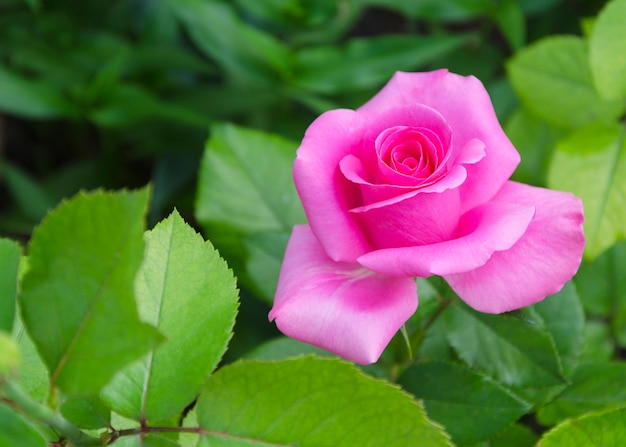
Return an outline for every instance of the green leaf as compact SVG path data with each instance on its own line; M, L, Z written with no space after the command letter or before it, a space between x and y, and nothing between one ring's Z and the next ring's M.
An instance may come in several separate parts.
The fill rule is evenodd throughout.
M39 222L46 214L49 210L55 206L57 202L39 182L31 177L20 169L4 160L0 166L0 173L4 175L8 187L13 198L18 206L26 216L34 222Z
M603 98L624 100L626 96L626 60L623 56L626 52L626 28L624 24L626 20L626 0L614 0L607 3L598 16L593 28L593 31L589 40L589 46L591 69L597 90Z
M440 362L430 362L414 365L405 371L399 380L402 387L422 400L427 413L430 417L444 426L456 445L470 445L489 438L530 410L530 405L516 396L510 391L486 377L460 365Z
M2 88L0 92L0 110L10 114L35 119L45 119L61 117L75 117L77 113L73 105L66 101L58 91L58 87L54 84L46 81L35 81L20 77L0 66L0 84Z
M592 446L615 447L622 446L626 435L626 409L619 409L613 411L594 413L588 414L579 418L566 421L553 429L544 435L537 445L537 447L585 447Z
M461 35L415 36L410 35L393 35L370 38L352 39L341 49L334 46L325 47L319 46L301 50L297 55L298 71L293 80L296 85L319 93L330 94L339 94L378 87L389 79L397 71L411 71L427 64L439 57L451 52L466 43L468 37Z
M291 357L295 357L303 355L310 355L336 357L335 355L318 347L288 337L280 336L268 341L260 345L252 351L245 355L245 360L261 360L265 361L272 360L283 360Z
M551 124L561 128L572 129L597 120L614 120L624 111L624 102L616 100L608 101L599 97L592 82L591 74L588 62L587 46L582 38L571 36L553 36L541 40L523 49L512 58L507 65L510 81L527 108L539 117Z
M111 412L98 397L90 396L88 397L71 397L64 399L61 405L60 410L64 417L78 428L87 429L96 429L109 427L111 422Z
M20 368L18 380L19 386L33 398L37 402L41 403L47 400L49 393L49 374L31 339L24 329L19 313L13 329L13 337L16 342L19 349L20 359Z
M246 249L248 256L245 267L247 274L255 288L255 292L268 304L272 305L285 250L291 233L283 231L281 232L265 232L246 235L243 239L243 243Z
M513 175L514 179L519 182L541 186L545 185L550 161L555 143L562 137L562 133L538 118L524 108L518 108L507 121L504 129L516 149L520 152L521 160Z
M572 384L567 388L552 402L539 409L538 418L541 424L550 425L567 418L577 417L591 411L604 410L621 406L626 406L626 364L622 362L596 362L581 365L571 377Z
M572 371L577 365L584 341L585 319L584 311L573 282L569 281L558 293L523 310L537 323L551 334L563 366L566 373Z
M276 79L276 73L286 74L290 68L290 56L285 46L272 35L250 26L237 17L231 5L223 2L196 0L169 0L167 4L185 28L194 42L205 54L218 62L224 70L241 79L250 79L254 81L272 81Z
M162 338L155 329L139 320L133 294L133 281L143 256L143 229L149 191L145 189L135 192L81 194L55 208L35 231L29 245L30 268L24 277L21 304L23 321L51 374L51 385L70 395L97 393L118 369L134 360L156 344Z
M293 183L291 170L297 144L278 136L229 124L220 124L212 127L200 168L196 206L196 217L201 224L216 223L223 223L240 232L246 234L267 231L290 231L294 224L307 222Z
M441 428L428 420L421 406L401 390L382 381L365 376L353 366L339 360L304 357L280 362L240 362L224 367L209 379L198 400L197 415L200 426L208 432L201 437L200 446L278 446L297 445L301 447L351 445L363 447L424 446L451 446L450 442Z
M11 377L16 375L20 364L20 355L17 344L15 342L6 332L0 330L0 387L2 383L3 376L7 376Z
M588 320L585 327L585 338L581 355L580 362L598 362L608 361L614 356L615 350L614 341L610 329L609 324L603 321L592 320Z
M549 332L525 320L506 315L495 315L480 313L457 301L446 312L443 317L448 330L448 339L459 357L470 366L478 368L505 385L541 387L561 384L565 382L555 343Z
M9 333L12 331L13 323L15 315L15 306L18 287L18 274L20 262L21 250L18 243L9 239L0 238L0 330Z
M101 393L106 403L116 412L138 421L165 419L179 413L193 401L203 383L219 362L231 337L238 304L238 294L232 273L210 243L204 241L175 211L146 235L146 255L137 276L135 290L141 318L157 327L167 340L147 355L120 371Z
M525 19L521 4L516 0L504 0L495 5L492 15L511 48L516 52L523 47L526 36L526 32Z
M538 436L527 427L519 424L513 424L493 437L489 439L488 443L485 447L534 447L538 440Z
M49 445L42 436L31 425L27 424L22 417L15 413L13 409L0 402L0 445L3 447L46 447Z
M572 192L583 200L585 212L585 220L584 227L586 239L585 254L589 259L593 259L617 241L626 237L626 228L623 224L626 220L626 144L623 127L617 124L593 123L576 131L557 145L554 157L549 171L548 183L551 188Z

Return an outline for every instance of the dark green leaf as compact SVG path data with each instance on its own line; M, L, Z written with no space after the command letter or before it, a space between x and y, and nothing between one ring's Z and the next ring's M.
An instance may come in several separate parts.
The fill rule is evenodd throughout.
M588 412L608 409L626 405L626 364L622 362L597 362L581 365L571 378L572 384L567 388L552 402L539 409L538 416L540 422L546 425L550 425L567 418L577 417Z
M145 235L147 246L144 261L138 273L135 287L140 317L158 328L167 340L146 356L120 371L101 393L104 400L115 412L139 421L164 419L178 414L193 401L200 388L221 358L231 337L238 303L238 294L232 273L209 242L205 242L176 212Z
M459 357L468 365L482 370L502 384L522 387L527 386L542 387L566 383L562 370L554 340L549 332L525 320L506 315L495 315L480 313L457 301L444 315L444 319L448 330L448 339Z
M148 197L148 189L135 192L81 194L57 207L35 231L29 245L30 268L24 279L21 306L24 323L51 373L51 385L70 395L97 393L119 368L137 358L162 339L154 328L139 321L133 294L133 281L143 256L143 229Z
M62 415L68 420L79 428L88 429L95 429L104 428L110 426L111 418L110 411L99 398L91 396L92 397L71 397L64 400L60 408Z
M541 40L527 47L515 55L508 65L508 71L510 80L526 107L539 117L556 126L567 129L575 128L597 120L611 120L619 116L625 109L624 101L609 101L601 99L594 88L588 63L587 45L581 38L570 36L553 36Z
M45 216L49 209L53 208L57 202L39 182L31 177L20 169L4 160L0 166L0 173L4 175L8 187L15 202L25 215L34 222L37 223Z
M460 47L467 41L467 37L450 35L430 36L391 35L364 39L353 39L344 47L315 47L302 50L297 56L299 69L293 82L298 86L324 94L338 94L377 87L385 82L397 71L411 71L427 64L439 57Z
M576 131L558 144L552 161L547 184L552 188L572 192L583 200L585 211L585 221L584 225L586 239L585 254L592 260L618 240L626 238L626 174L626 144L624 127L616 124L593 123Z
M456 445L470 445L486 439L494 435L530 410L530 405L516 396L510 391L486 377L460 365L438 362L430 362L415 365L406 370L400 378L400 383L407 390L423 401L426 411L430 417L444 426Z
M200 446L278 446L297 445L301 447L337 446L344 445L365 447L424 446L451 446L450 441L441 429L427 419L422 407L407 394L382 381L365 376L353 366L338 360L304 357L280 362L240 362L224 367L209 379L199 398L197 410L198 422L208 432L201 437Z
M11 334L15 313L15 308L18 285L18 274L21 254L21 250L18 243L9 239L0 238L0 330Z

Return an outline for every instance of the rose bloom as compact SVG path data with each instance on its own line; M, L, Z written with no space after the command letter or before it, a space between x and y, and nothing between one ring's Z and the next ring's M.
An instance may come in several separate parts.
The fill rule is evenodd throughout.
M584 246L582 202L571 194L521 184L508 180L521 158L500 126L486 90L479 80L441 70L427 73L396 73L385 87L358 110L331 110L318 117L307 130L294 162L294 180L310 225L295 226L286 250L273 307L269 316L286 335L318 346L363 365L376 361L395 333L415 311L418 303L415 277L442 276L463 301L480 312L501 313L529 305L557 292L575 274L581 261Z

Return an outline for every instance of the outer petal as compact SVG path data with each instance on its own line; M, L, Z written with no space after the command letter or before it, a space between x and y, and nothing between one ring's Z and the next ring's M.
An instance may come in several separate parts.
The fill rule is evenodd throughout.
M485 143L486 157L474 165L466 166L468 171L468 180L459 188L464 212L485 202L495 195L512 173L519 162L519 155L503 131L497 119L489 96L481 82L472 76L466 77L450 73L446 69L432 72L420 73L409 73L397 72L382 90L356 112L380 113L388 109L414 103L419 103L433 108L442 115L452 130L454 151L458 150L457 145L464 146L471 138L476 138Z
M576 272L581 262L584 246L582 201L571 194L534 187L513 182L508 182L493 201L504 201L521 204L533 204L536 208L536 214L522 238L508 250L495 253L485 265L470 272L449 275L444 277L458 295L472 307L482 312L499 313L517 309L537 302L549 295L558 292L563 286Z
M433 275L447 275L472 270L485 264L497 251L508 250L525 234L535 212L532 206L522 204L494 202L478 207L462 216L456 237L443 242L426 245L401 248L393 248L373 251L358 258L360 264L370 269L386 275L427 277Z
M279 329L288 336L315 345L358 363L366 364L375 362L393 336L417 308L416 282L411 278L393 278L374 273L357 264L333 262L325 253L308 226L295 226L288 245L276 294L274 306L269 315L270 320L275 320Z
M348 210L361 204L361 197L359 186L350 181L340 172L339 165L341 159L355 152L360 148L362 129L355 111L340 109L327 112L316 119L308 129L298 150L293 170L295 184L303 204L310 226L328 255L335 261L352 262L360 255L370 250L369 244L355 222Z

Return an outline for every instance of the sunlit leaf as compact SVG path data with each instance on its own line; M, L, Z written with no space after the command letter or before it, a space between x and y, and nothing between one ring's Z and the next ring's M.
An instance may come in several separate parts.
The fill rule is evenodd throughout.
M232 273L213 247L183 221L175 210L171 215L146 234L146 255L138 274L135 288L140 317L157 328L168 339L147 355L120 371L100 394L113 410L125 416L139 421L164 419L178 414L193 401L203 383L220 360L230 339L238 302L238 294Z
M24 278L21 305L23 321L50 372L52 385L69 394L96 394L119 368L140 356L162 339L154 328L139 321L133 294L133 281L143 256L143 229L148 197L148 189L135 192L81 194L63 203L50 214L35 231L29 245L29 270Z
M207 432L201 437L200 446L279 446L296 445L303 447L350 445L364 447L427 446L451 446L450 442L440 427L428 420L421 406L407 394L384 382L365 376L353 366L338 360L304 357L280 362L239 362L221 369L209 379L199 398L197 412L199 424Z
M624 438L626 435L626 409L618 409L618 410L588 414L576 419L567 420L544 435L537 445L537 447L584 447L593 446L616 447L623 445Z
M12 330L15 313L15 307L18 284L18 273L20 261L21 251L20 247L18 243L9 239L0 238L0 330L10 334Z
M11 408L0 402L0 445L3 447L47 447L48 444L35 428L25 422L26 421Z

